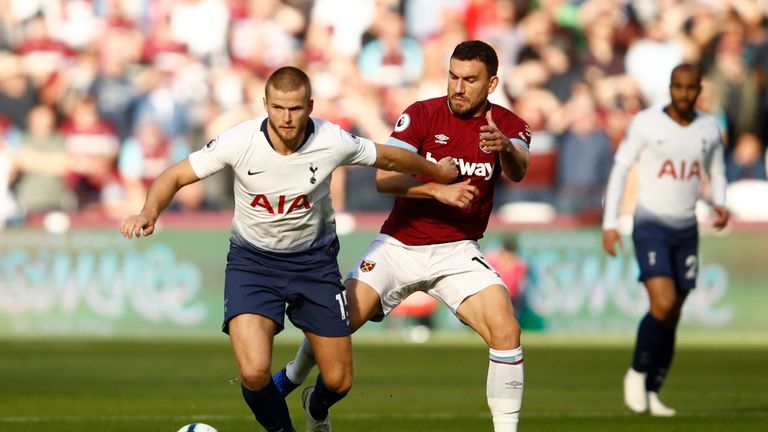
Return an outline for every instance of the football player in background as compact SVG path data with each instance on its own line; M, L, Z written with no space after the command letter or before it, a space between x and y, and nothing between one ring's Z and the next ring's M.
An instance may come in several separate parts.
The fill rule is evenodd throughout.
M716 119L694 108L701 89L701 73L692 64L681 64L673 69L669 89L672 102L668 105L652 107L638 113L631 123L625 138L617 151L607 187L603 223L603 247L610 256L616 256L616 244L623 245L618 231L619 207L629 170L636 161L639 167L639 188L632 235L636 257L640 268L640 280L644 282L650 301L650 310L640 321L632 363L624 378L624 400L629 409L637 413L649 411L653 416L672 416L677 413L659 400L658 393L666 377L673 358L676 330L683 304L690 291L695 288L698 269L698 230L695 208L703 176L708 174L715 215L714 226L720 230L728 223L729 214L725 207L726 182L721 134Z
M298 68L284 67L273 73L267 81L264 104L268 116L240 123L212 140L204 147L162 173L151 185L141 213L126 218L120 231L127 238L153 234L158 217L181 187L209 176L229 166L234 170L235 212L225 275L224 332L229 334L241 377L243 397L258 421L268 431L294 431L286 403L272 379L270 369L274 336L283 329L285 314L305 335L315 353L322 374L313 387L309 387L304 399L308 431L330 431L328 409L348 393L353 379L351 343L345 294L337 264L339 248L330 196L331 173L337 166L351 164L419 174L447 184L456 178L457 170L452 159L445 157L437 164L410 152L351 135L336 125L310 116L313 105L309 77Z
M415 290L426 292L447 304L458 318L477 332L489 347L489 363L486 387L487 399L496 432L516 431L523 392L523 353L521 345L521 331L505 284L483 256L477 242L485 232L491 211L494 187L502 173L515 182L522 180L530 162L529 148L531 134L526 122L507 109L489 102L487 97L498 87L498 58L492 47L482 41L465 41L456 46L450 60L447 96L417 102L408 107L397 121L387 144L414 152L432 161L448 156L456 159L461 181L450 185L439 185L422 176L392 175L377 171L377 189L397 196L394 207L378 235L346 281L350 314L350 326L353 332L369 320L380 320ZM274 376L284 395L305 380L315 362L316 355L305 339L293 361ZM462 207L452 207L457 196Z

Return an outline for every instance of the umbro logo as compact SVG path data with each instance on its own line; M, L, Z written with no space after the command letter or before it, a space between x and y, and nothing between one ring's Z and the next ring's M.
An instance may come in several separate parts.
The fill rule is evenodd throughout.
M447 136L443 134L439 134L435 135L435 143L443 145L447 145L450 138Z
M513 381L505 382L505 388L508 389L522 389L523 387L523 383L519 381L515 380L511 380Z
M249 169L247 173L249 175L254 175L259 174L265 172L265 170L256 171L252 171Z

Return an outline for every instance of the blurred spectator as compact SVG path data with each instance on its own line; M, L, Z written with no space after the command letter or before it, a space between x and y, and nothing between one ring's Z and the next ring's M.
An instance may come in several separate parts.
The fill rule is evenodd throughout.
M421 47L417 41L405 35L402 17L395 11L387 9L381 13L385 16L380 17L382 25L378 27L377 37L369 41L363 46L359 56L358 63L361 75L368 81L378 86L400 86L412 84L421 76L423 68L423 57Z
M625 57L625 68L627 72L639 85L648 104L653 105L666 103L669 99L669 93L668 89L669 77L674 66L681 63L684 59L683 54L683 47L679 40L668 33L668 28L663 21L665 17L659 15L653 17L651 21L642 24L642 37L630 46Z
M70 161L65 148L64 139L57 129L55 113L49 106L39 105L29 112L27 130L22 139L21 147L16 156L16 162L19 173L19 177L15 185L16 193L20 207L26 213L59 210L74 210L76 206L73 195L65 183L65 176L70 169Z
M736 141L735 145L726 162L726 175L728 182L734 182L740 180L752 179L757 180L768 180L766 172L766 152L757 136L750 133L744 133Z
M18 128L23 129L26 123L26 117L31 109L37 104L37 93L29 78L24 72L19 57L13 55L0 53L0 115L4 116L8 119Z
M184 44L193 55L210 65L219 63L227 57L227 35L229 23L229 10L223 0L179 0L171 3L170 16L171 29L175 39Z
M507 237L502 243L500 248L486 252L485 256L491 266L496 271L507 287L516 312L519 315L523 308L525 289L528 279L529 267L527 261L518 254L518 247L517 240L512 237Z
M180 138L172 138L165 136L159 123L150 120L146 120L138 125L135 134L127 139L121 147L118 162L119 183L115 182L111 184L107 199L107 212L116 217L123 217L128 213L139 211L152 181L170 166L184 159L190 153L190 149L186 141ZM196 210L202 208L203 196L202 184L196 183L181 189L176 195L170 209Z
M11 190L11 184L14 178L15 174L12 151L6 143L4 137L0 134L0 231L4 228L9 220L11 220L18 216L18 208Z
M82 209L94 209L100 206L102 188L115 179L115 171L114 164L118 153L119 143L115 130L108 122L99 116L94 99L85 97L75 103L70 118L66 119L61 128L67 153L72 160L67 178L67 183L73 190L77 198L78 207Z
M602 196L612 165L613 154L610 139L601 126L595 107L594 102L585 90L571 98L563 109L566 125L565 130L559 138L558 168L557 177L558 188L557 211L567 213L598 215L602 207Z

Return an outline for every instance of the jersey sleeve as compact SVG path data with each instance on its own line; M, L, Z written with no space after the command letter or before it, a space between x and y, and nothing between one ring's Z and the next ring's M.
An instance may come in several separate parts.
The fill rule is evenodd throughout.
M626 187L626 179L630 169L636 160L644 145L644 140L639 132L640 128L637 116L631 123L628 131L624 140L620 145L615 156L613 166L610 172L605 194L603 221L602 226L604 230L615 229L618 227L619 209L624 191Z
M421 104L417 103L408 107L398 118L393 128L393 132L387 142L387 144L413 152L418 152L421 146L423 132L422 125L427 124L428 120L424 108Z
M706 154L705 165L705 169L710 177L711 193L712 203L716 206L725 206L726 197L727 181L725 173L724 150L724 146L721 139L720 129L716 127L716 138Z
M340 165L356 165L373 166L376 160L377 156L375 143L369 139L357 136L348 132L336 125L334 125L337 131L341 148L343 153Z
M198 177L202 179L212 175L222 170L227 166L233 166L237 156L237 151L241 146L248 145L252 136L253 130L253 125L249 122L244 122L226 131L210 140L205 146L189 155L189 160L193 170Z
M510 115L509 119L497 125L499 129L513 144L517 144L525 149L530 151L532 133L530 127L524 120L519 117Z

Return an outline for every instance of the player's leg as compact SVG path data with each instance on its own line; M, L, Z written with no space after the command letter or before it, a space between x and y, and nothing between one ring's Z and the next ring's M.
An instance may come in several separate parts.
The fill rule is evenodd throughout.
M311 345L320 371L314 386L307 387L302 394L302 402L307 415L307 431L330 431L329 408L345 397L351 387L353 379L353 368L351 342L350 336L340 337L324 337L305 331L305 336Z
M381 304L379 294L370 285L356 279L348 279L345 283L349 316L350 331L354 332L365 324L368 320L381 313ZM275 374L275 381L282 394L286 396L305 381L312 369L316 364L315 355L309 340L304 338L294 358L285 367Z
M272 320L261 315L251 314L240 314L228 321L228 329L231 342L239 369L243 397L259 423L268 431L280 431L289 432L294 430L292 426L288 409L285 400L280 394L271 377L270 372L273 338L278 329L277 324Z
M521 329L515 315L507 289L502 285L493 285L465 299L456 311L457 316L479 334L489 347L489 364L486 388L488 404L491 411L495 432L509 432L517 430L523 394L524 379L523 360L523 351L521 345Z

